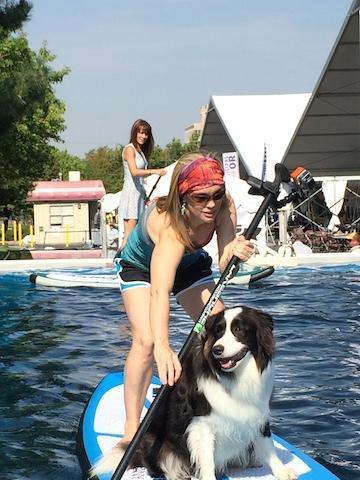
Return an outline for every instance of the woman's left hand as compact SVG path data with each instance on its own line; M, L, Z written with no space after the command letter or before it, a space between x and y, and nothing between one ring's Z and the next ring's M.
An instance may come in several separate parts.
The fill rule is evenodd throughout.
M240 236L236 236L229 246L229 251L230 259L233 255L237 257L244 262L246 262L254 252L254 248L253 244L242 235L238 235Z

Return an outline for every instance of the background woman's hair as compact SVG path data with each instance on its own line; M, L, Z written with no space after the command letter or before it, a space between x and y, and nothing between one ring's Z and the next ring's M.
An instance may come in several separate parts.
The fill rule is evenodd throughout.
M132 143L136 148L140 148L143 153L148 161L149 161L151 155L153 151L154 145L154 138L153 138L151 125L146 121L142 119L137 119L134 123L131 129L130 139L130 143ZM144 130L148 136L148 138L144 145L139 145L137 142L137 133L142 130Z
M158 199L156 204L157 209L160 213L165 212L168 214L168 219L171 225L177 233L180 240L184 244L187 251L193 251L195 247L190 238L188 228L189 227L187 217L181 214L181 209L182 199L179 194L178 185L179 176L184 167L198 158L207 156L219 162L222 167L221 162L214 156L207 153L195 152L183 155L177 162L173 171L168 195ZM228 200L225 195L220 208L224 208L228 205Z

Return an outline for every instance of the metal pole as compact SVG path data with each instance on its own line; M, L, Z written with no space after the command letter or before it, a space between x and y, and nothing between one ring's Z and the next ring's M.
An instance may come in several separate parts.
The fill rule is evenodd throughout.
M102 254L102 258L107 258L108 251L107 244L107 234L106 215L105 211L101 208L100 213L100 232L101 236Z

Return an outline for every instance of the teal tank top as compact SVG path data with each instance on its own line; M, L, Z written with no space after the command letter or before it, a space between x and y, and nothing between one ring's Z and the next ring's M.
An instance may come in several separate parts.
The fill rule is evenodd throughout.
M124 248L121 253L121 259L130 264L131 264L144 271L150 271L150 263L154 245L148 234L146 225L148 217L151 212L156 206L155 203L145 210L141 216L137 224L130 234ZM185 268L189 266L199 259L204 253L204 249L200 248L192 252L185 253L179 265L180 268Z

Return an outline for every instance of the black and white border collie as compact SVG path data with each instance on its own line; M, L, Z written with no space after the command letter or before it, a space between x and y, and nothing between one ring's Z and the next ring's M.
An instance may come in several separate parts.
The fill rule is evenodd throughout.
M184 362L181 377L162 403L149 428L132 457L129 468L146 467L152 477L164 476L168 480L185 480L194 476L200 480L213 480L228 468L256 466L267 464L276 478L280 480L296 480L296 474L282 463L277 455L271 436L269 422L270 416L269 403L273 388L273 373L272 360L275 347L272 318L264 312L244 306L238 306L209 317L202 333L194 342L190 353ZM91 472L92 476L116 469L124 452L124 445L117 446L104 456Z

